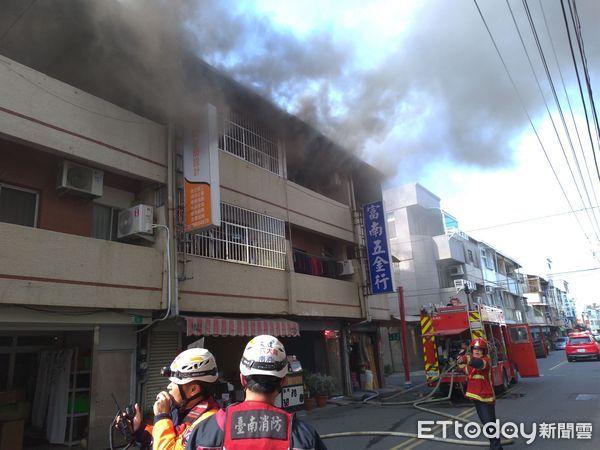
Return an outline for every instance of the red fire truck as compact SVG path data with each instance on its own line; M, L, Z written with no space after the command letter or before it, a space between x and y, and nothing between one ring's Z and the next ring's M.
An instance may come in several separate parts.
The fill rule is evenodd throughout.
M499 390L507 389L510 383L517 383L519 375L523 377L538 377L539 373L531 333L527 324L506 324L502 309L477 304L470 312L468 307L453 299L450 306L428 306L421 310L421 326L426 377L429 385L434 385L441 379L441 389L447 391L451 378L458 389L464 389L467 380L464 372L457 369L447 373L442 372L451 365L460 352L468 347L471 339L482 337L488 341L489 353L492 363L493 385Z

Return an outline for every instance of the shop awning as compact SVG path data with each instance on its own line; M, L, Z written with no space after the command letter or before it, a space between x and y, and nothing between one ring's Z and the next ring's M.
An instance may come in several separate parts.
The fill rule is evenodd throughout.
M440 330L434 331L433 335L438 336L457 335L462 333L468 330L470 328L456 328L454 329Z
M283 319L257 319L235 318L209 317L186 317L187 329L187 336L255 336L265 334L276 336L294 337L300 335L298 323Z

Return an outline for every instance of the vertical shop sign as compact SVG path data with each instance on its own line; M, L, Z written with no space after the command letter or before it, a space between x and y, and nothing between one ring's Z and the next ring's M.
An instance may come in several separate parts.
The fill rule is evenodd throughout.
M185 133L183 145L184 157L183 162L184 182L185 220L185 232L191 232L200 231L215 226L220 226L220 198L218 138L217 110L212 104L206 104L203 108L197 128Z
M385 225L385 215L382 201L364 204L363 209L365 229L365 237L367 246L370 280L373 294L377 294L390 293L394 291L392 279L392 274L390 260L390 255Z

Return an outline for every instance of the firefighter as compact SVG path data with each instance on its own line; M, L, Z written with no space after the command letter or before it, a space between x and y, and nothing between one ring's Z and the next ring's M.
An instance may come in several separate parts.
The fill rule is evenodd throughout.
M245 390L246 397L243 402L232 405L199 424L192 432L186 450L209 450L225 449L229 450L250 449L275 450L304 449L327 450L315 429L288 412L274 406L274 402L279 393L288 369L288 364L285 349L277 338L267 335L261 335L250 340L246 346L240 364L240 381Z
M187 349L178 355L170 366L162 369L162 375L168 377L170 382L166 390L159 393L153 406L154 418L154 424L143 426L139 405L135 404L136 416L133 422L133 430L139 447L143 450L183 450L193 428L202 421L213 415L218 411L219 407L212 394L215 383L218 377L217 365L214 357L209 350L199 348Z
M465 396L473 401L479 418L483 425L496 421L495 406L495 395L492 381L491 362L488 352L488 345L486 339L478 338L472 340L470 347L470 353L460 355L457 359L458 367L465 370L468 376L467 383L467 388ZM502 450L501 442L499 438L491 438L489 448L495 450Z

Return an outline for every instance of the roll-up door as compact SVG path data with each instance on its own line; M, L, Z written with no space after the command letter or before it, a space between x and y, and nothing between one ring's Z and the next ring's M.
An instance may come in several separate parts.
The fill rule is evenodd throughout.
M167 379L160 375L161 368L165 366L169 366L177 354L180 347L179 333L174 331L153 331L150 338L150 345L148 351L148 378L144 388L144 410L151 409L156 399L156 395L161 391L165 389L169 382Z

